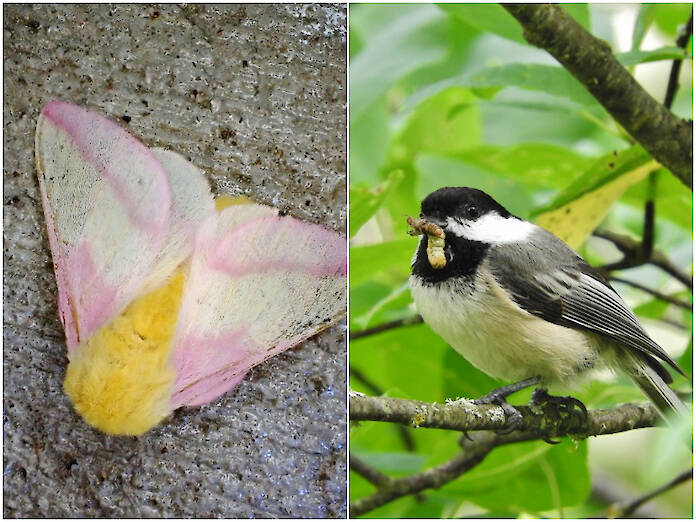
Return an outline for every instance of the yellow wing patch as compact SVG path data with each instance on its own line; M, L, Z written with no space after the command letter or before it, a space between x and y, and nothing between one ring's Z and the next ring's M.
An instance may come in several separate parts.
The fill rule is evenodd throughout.
M169 360L185 278L184 272L180 269L161 287L134 300L120 316L101 328L81 346L72 352L63 388L73 401L76 410L93 426L109 434L122 435L140 435L157 424L171 412L169 401L175 374Z
M227 195L218 196L215 200L215 205L217 210L220 211L228 207L236 205L254 204L254 201L250 198L244 195L235 197Z

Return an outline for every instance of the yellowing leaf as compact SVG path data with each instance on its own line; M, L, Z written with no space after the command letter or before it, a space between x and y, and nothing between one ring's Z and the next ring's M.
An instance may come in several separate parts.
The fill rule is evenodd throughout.
M661 166L641 148L636 146L615 155L611 154L604 157L559 195L551 205L539 213L536 222L540 226L553 233L576 249L580 247L608 212L612 204L630 187L644 179L648 175ZM586 188L581 190L583 183Z

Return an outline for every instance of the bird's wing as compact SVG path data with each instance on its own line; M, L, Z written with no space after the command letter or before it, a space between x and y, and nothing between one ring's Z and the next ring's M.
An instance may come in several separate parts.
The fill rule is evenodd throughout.
M592 332L612 341L616 344L648 356L648 362L658 363L655 359L665 362L681 375L685 374L665 351L649 337L633 313L602 276L573 251L554 236L539 230L548 236L540 243L508 244L490 249L488 265L491 272L524 310L555 324ZM650 364L667 382L671 382L671 376L658 364ZM543 244L545 248L541 250L536 244Z

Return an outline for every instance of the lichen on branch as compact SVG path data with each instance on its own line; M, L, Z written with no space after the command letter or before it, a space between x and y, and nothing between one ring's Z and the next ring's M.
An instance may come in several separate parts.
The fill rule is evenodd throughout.
M502 408L496 405L478 404L464 400L454 401L446 404L432 403L406 399L383 397L372 397L351 393L349 397L349 413L351 421L373 421L390 422L413 427L446 429L459 431L500 430L508 428L508 422ZM541 439L569 435L584 437L614 433L655 425L659 416L654 407L647 402L625 404L609 409L590 410L584 422L578 415L557 414L552 405L547 407L514 406L522 415L522 420L516 427L516 431L526 433L534 438Z

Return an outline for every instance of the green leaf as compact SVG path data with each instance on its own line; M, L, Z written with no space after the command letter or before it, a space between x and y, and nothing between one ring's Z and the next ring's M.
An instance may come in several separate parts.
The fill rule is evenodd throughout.
M576 505L585 500L590 492L590 483L587 465L587 441L577 443L565 437L560 444L552 446L540 441L506 446L497 448L480 464L458 479L444 486L441 491L470 501L489 509L536 512Z
M355 324L355 318L362 316L366 313L373 307L375 302L383 298L393 290L391 286L381 282L370 281L360 285L355 285L351 284L350 291L349 313L350 329L362 329L362 326Z
M375 17L384 19L384 23L378 32L363 31L364 44L363 49L350 60L350 117L351 121L359 117L399 79L422 66L442 60L447 52L447 18L443 13L429 5L410 6L397 10L393 5L366 5L359 11L360 17L356 16L358 22Z
M390 144L389 118L386 99L383 95L375 101L361 116L351 120L349 124L350 132L349 162L350 168L350 180L352 187L359 184L376 185L381 181L380 170L385 161Z
M565 98L584 106L590 106L597 105L597 101L567 70L559 66L536 64L514 63L499 66L489 67L462 79L460 84L471 88L494 87L507 87L514 86L533 91L538 91Z
M692 375L693 369L692 358L693 360L693 337L689 342L688 346L684 353L679 357L677 361L681 369L688 375Z
M427 99L417 106L408 119L403 129L396 138L391 156L397 161L403 161L423 153L455 153L478 145L481 134L481 124L477 104L477 97L468 89L461 87L451 87L441 91Z
M411 72L398 81L389 91L390 107L395 114L403 112L408 113L416 105L426 98L449 86L454 85L453 80L470 66L471 54L480 39L482 33L456 17L448 16L448 51L446 57L440 61L425 65Z
M365 313L357 317L351 318L351 323L355 325L360 329L364 329L372 325L376 317L381 318L383 323L392 319L384 318L384 312L390 310L397 308L403 310L410 304L411 300L409 287L407 282L405 282L390 292L390 293L379 300ZM412 311L409 315L413 315Z
M494 194L497 200L516 215L527 216L534 207L535 203L525 185L518 180L499 176L494 176L489 172L476 166L456 160L438 156L424 155L417 161L417 167L419 174L419 182L417 186L417 194L421 199L438 188L445 186L473 186L490 194Z
M641 4L633 29L631 50L636 51L640 49L640 46L653 20L654 8L654 4ZM623 65L631 65L625 63Z
M355 25L351 24L349 27L349 59L361 52L362 48L364 47L364 43Z
M405 178L399 190L389 199L387 206L397 229L405 213L417 213L420 202L416 195L416 188L418 184L418 173L413 163L418 156L427 153L453 153L478 145L481 134L481 123L476 103L477 99L469 90L461 87L452 87L443 90L420 103L409 116L399 134L394 138L386 168L400 168L405 172Z
M351 363L377 383L390 396L422 400L443 402L445 398L442 389L443 376L442 356L446 350L450 350L449 346L426 325L420 324L388 330L382 333L350 341Z
M350 247L350 285L352 289L361 285L369 280L375 279L399 284L407 280L410 273L410 260L417 247L418 239L407 235L408 228L404 218L404 238L397 240L364 246Z
M358 231L380 208L389 194L396 189L403 179L404 175L402 171L395 170L389 174L386 181L381 185L373 189L365 188L351 188L349 192L350 196L349 214L350 218L349 237L353 237Z
M461 152L452 157L484 169L494 174L521 181L531 187L548 187L561 188L577 177L593 163L594 159L582 156L567 148L550 144L538 143L526 143L507 147L484 145Z
M693 205L693 192L682 183L666 169L660 169L657 173L657 183L655 189L655 202L658 218L667 219L680 226L685 230L691 231L692 227ZM645 179L627 190L621 200L630 204L636 208L642 210L648 193L648 179Z
M656 298L654 298L633 308L634 313L639 316L654 319L658 319L662 317L669 306L669 303Z
M676 40L677 32L678 27L686 24L693 9L692 3L673 3L671 4L656 4L654 11L654 20L659 29L672 40Z
M617 54L616 57L622 65L627 66L636 65L636 64L666 60L676 60L683 59L688 57L686 52L678 47L669 46L649 51L633 51Z
M371 466L387 474L395 473L400 474L408 474L418 472L428 460L427 456L412 453L396 452L370 452L357 450L351 452Z
M522 28L515 18L513 17L498 4L463 4L438 4L438 7L449 14L454 15L466 23L483 31L493 33L504 38L520 43L527 44L522 35Z
M551 204L535 212L537 216L537 224L561 238L573 248L578 248L585 240L607 213L614 202L631 186L639 182L652 172L656 170L659 166L642 147L637 145L618 153L611 153L603 157L558 195Z
M452 400L463 398L470 399L474 399L482 396L496 388L502 385L500 381L492 378L474 367L463 357L453 349L450 349L445 352L442 362L443 368L443 391L446 398Z

